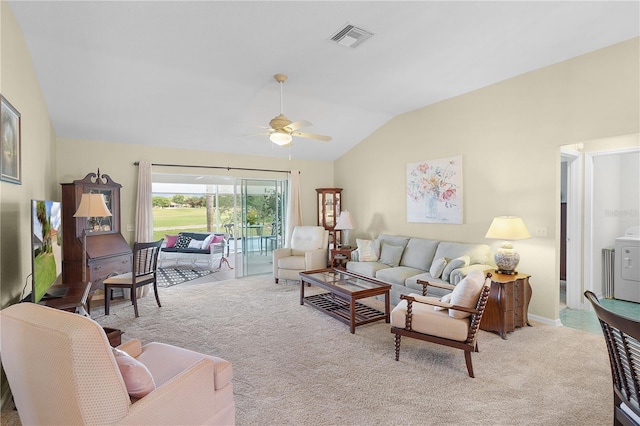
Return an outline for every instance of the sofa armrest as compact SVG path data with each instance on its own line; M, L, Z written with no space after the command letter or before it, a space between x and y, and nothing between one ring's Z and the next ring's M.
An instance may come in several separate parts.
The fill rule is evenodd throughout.
M305 264L306 270L310 270L323 269L327 267L328 261L328 253L327 249L322 248L305 252Z
M228 405L234 405L232 394L232 386L228 385L230 390L225 389L216 391L214 387L214 362L208 359L203 359L141 399L131 405L128 414L118 423L135 425L146 424L165 424L175 422L182 424L206 424L219 411L226 409ZM231 398L227 401L224 392L231 392Z
M359 261L359 249L352 250L350 260L353 261Z
M485 271L490 269L494 269L497 267L492 265L482 264L473 264L471 265L453 270L450 275L449 280L451 284L456 285L469 273L474 270L478 270Z

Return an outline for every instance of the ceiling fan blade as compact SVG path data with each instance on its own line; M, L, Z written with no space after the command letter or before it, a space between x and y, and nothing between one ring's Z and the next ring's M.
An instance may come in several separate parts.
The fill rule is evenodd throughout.
M270 131L263 132L238 136L241 138L257 136L260 136L269 135L273 132L272 129L269 129ZM266 129L268 129L267 127Z
M297 121L292 123L284 127L289 131L292 132L296 130L304 127L308 127L312 125L313 124L305 120L299 120Z
M319 140L327 142L331 141L332 138L328 136L322 135L303 132L292 132L291 135L294 136L302 137L307 138Z

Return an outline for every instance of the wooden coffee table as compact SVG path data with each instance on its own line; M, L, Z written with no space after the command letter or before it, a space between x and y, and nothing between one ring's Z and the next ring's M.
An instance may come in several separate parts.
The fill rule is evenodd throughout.
M355 333L355 327L375 321L383 319L388 323L390 322L390 308L389 293L391 286L373 278L361 276L341 269L330 268L319 270L300 272L301 283L300 290L300 305L306 303L320 310L349 325L351 334ZM385 313L364 304L357 302L357 300L380 295L385 295ZM319 287L329 292L304 297L305 284Z

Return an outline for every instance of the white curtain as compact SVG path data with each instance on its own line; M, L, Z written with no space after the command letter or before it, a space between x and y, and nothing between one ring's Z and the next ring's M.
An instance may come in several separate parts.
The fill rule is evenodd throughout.
M139 162L138 171L137 203L136 208L135 242L151 242L153 239L152 185L151 166L150 161L144 160Z
M291 170L289 178L289 195L287 209L287 217L285 235L285 247L290 247L290 242L292 233L295 226L303 224L302 208L300 194L300 174L299 170Z
M146 160L139 161L138 170L138 179L136 209L135 238L135 242L149 242L153 241L152 183L151 168L151 162ZM149 284L137 289L137 298L145 297L149 292ZM129 289L124 289L124 296L129 298Z

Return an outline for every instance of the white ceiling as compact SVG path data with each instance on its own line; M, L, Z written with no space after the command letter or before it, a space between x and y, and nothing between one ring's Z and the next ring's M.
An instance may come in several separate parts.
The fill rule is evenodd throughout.
M124 1L12 1L8 2L22 30L58 137L270 156L330 160L338 158L394 116L640 35L639 2L589 1L554 2L416 1L319 1L196 1ZM279 87L272 75L285 72L290 78L284 85L284 113L293 121L305 119L314 125L301 130L333 136L331 143L295 138L291 149L274 146L265 136L240 137L260 131L280 110ZM347 22L376 34L354 50L327 40Z

